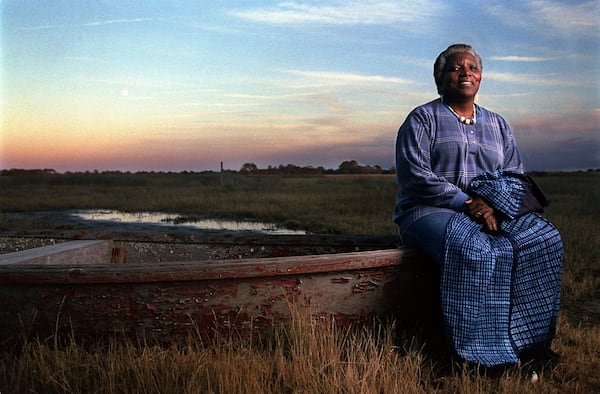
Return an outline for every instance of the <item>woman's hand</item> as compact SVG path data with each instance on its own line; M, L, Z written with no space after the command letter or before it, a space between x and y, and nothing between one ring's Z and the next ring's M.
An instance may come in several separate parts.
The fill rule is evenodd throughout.
M487 204L484 200L479 197L475 197L467 200L465 203L467 206L469 216L479 223L483 223L489 231L498 231L498 223L496 218L494 215L494 209Z

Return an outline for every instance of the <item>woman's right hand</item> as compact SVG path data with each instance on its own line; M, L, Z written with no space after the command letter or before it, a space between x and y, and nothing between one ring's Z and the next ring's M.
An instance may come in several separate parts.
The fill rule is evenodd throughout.
M498 230L498 222L494 214L494 209L487 204L482 198L478 197L470 198L465 202L467 207L469 215L472 219L479 223L483 223L487 230L494 232Z

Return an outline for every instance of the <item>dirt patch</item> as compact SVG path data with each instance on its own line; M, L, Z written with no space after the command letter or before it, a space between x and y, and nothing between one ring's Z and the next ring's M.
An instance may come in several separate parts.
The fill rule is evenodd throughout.
M0 254L22 251L23 250L46 246L52 245L68 241L67 240L50 238L37 238L9 237L0 237Z

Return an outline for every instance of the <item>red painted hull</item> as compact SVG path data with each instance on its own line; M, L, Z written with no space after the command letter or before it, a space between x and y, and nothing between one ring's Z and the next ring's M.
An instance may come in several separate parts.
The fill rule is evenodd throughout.
M370 321L376 316L402 316L404 310L414 308L414 296L428 279L422 256L403 248L346 253L266 258L172 262L110 264L110 257L116 255L111 243L105 240L103 244L89 244L93 251L73 257L73 251L80 252L85 248L73 248L67 255L50 257L44 253L36 259L0 259L0 343L26 336L44 339L67 334L87 339L115 335L161 340L168 340L192 334L203 336L219 332L247 335L289 320L292 310L304 311L315 317L333 318L342 325ZM108 258L103 265L95 260L99 254Z

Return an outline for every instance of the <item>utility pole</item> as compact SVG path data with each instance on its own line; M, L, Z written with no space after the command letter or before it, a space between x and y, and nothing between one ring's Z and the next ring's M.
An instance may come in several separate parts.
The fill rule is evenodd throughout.
M221 161L220 164L220 183L221 189L224 185L224 176L223 161Z

